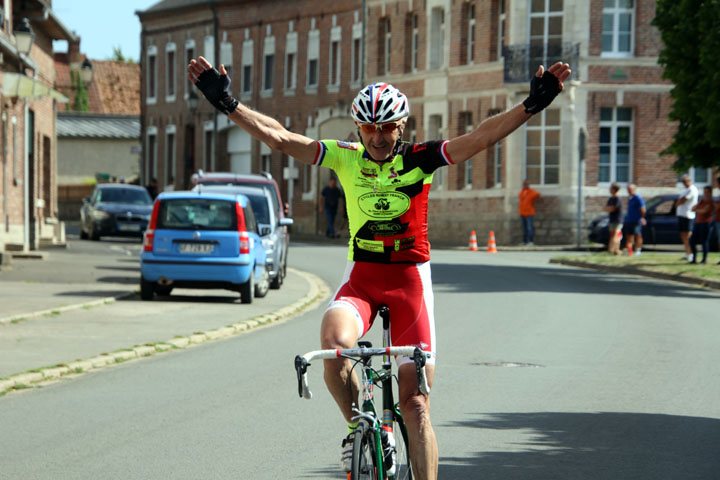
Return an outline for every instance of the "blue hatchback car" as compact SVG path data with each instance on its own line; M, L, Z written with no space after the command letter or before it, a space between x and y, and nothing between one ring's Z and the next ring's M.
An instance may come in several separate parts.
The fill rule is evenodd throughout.
M141 296L143 300L151 300L155 294L169 295L173 288L199 288L210 289L221 288L240 292L242 303L251 303L255 296L264 297L269 289L269 277L266 265L266 257L252 205L246 196L195 192L171 192L160 194L154 203L149 225L144 236L141 258Z

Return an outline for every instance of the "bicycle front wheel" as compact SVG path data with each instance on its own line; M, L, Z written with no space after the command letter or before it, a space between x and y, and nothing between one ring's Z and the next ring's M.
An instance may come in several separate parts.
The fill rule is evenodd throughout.
M353 443L353 448L350 480L376 480L377 473L376 458L377 460L376 448L375 433L366 422L360 421L355 431Z
M393 434L395 438L396 457L395 468L395 474L388 477L391 480L413 480L412 468L410 462L410 457L408 447L408 440L406 428L398 411L396 411L396 419L394 423L394 427Z

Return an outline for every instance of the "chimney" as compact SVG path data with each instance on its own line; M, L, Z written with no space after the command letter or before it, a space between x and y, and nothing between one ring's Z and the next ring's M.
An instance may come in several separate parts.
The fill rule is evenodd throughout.
M83 60L83 57L80 52L80 38L78 35L76 41L68 40L68 61L71 67L79 69Z

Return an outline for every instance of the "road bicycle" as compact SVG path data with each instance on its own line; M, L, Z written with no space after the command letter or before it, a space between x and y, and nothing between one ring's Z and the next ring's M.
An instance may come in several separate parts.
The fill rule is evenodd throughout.
M348 475L348 480L412 480L413 476L408 447L408 439L407 430L393 394L393 384L397 385L397 377L392 371L391 356L411 356L415 364L419 391L426 395L430 392L425 371L425 364L429 354L414 346L391 346L389 327L390 322L389 307L381 305L378 312L383 321L383 348L373 348L370 342L364 341L357 342L359 348L349 349L333 349L313 351L295 358L295 367L298 378L298 395L307 399L313 398L307 380L307 369L313 360L340 358L347 358L354 362L353 369L360 364L360 373L362 406L353 405L354 421L359 421L354 433L351 471ZM377 384L382 391L382 416L378 415L373 388ZM372 367L373 356L383 356L383 363L381 369L377 370Z

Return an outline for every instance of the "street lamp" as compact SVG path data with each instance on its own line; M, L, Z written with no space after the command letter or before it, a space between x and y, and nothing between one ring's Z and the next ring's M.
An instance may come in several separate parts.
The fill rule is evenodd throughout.
M189 93L188 96L187 104L191 114L194 114L197 110L198 106L198 102L199 100L194 88L192 88Z
M81 66L80 73L80 77L84 84L89 84L93 77L94 69L92 63L86 57Z
M27 18L23 18L14 30L16 47L21 54L29 55L33 44L35 35Z

